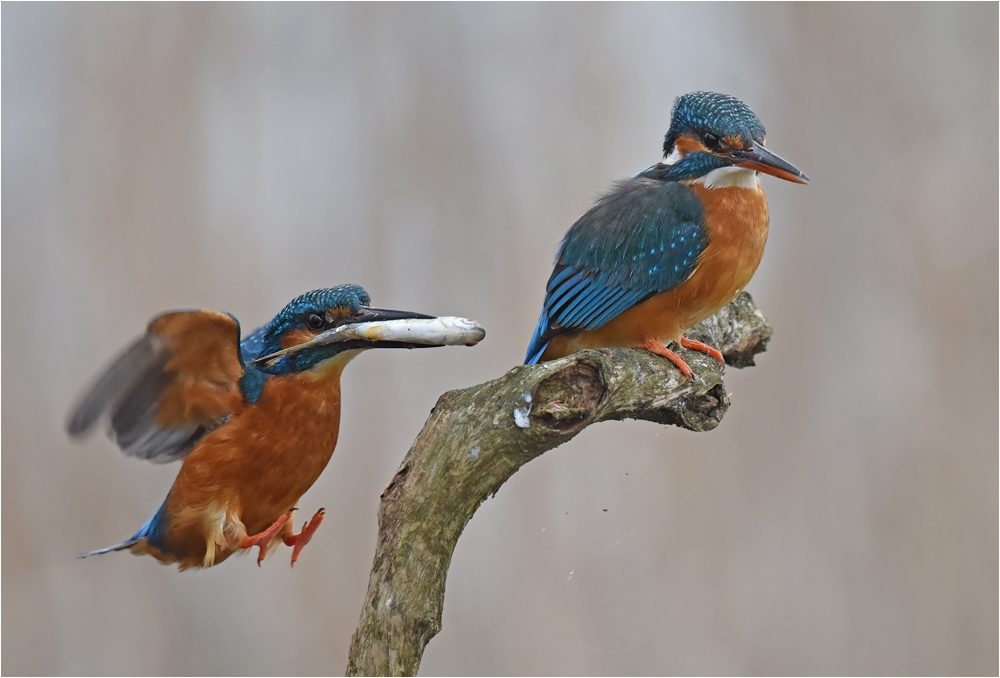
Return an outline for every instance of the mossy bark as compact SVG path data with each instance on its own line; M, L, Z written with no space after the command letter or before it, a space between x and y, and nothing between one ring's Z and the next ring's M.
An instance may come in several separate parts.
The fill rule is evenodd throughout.
M628 349L588 350L544 364L516 367L497 380L442 395L381 498L379 513L379 533L366 601L350 649L347 675L416 675L426 643L440 631L446 578L457 540L479 506L524 464L574 437L588 425L607 420L640 419L701 431L715 429L729 406L720 365L711 357L695 351L679 350L696 375L693 381L686 380L669 361L646 352ZM763 350L773 331L745 292L737 300L686 334L718 348L732 367L753 366L753 356Z

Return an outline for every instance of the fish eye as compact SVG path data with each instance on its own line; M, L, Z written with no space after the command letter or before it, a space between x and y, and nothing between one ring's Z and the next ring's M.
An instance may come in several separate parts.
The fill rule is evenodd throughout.
M325 325L325 320L322 315L315 313L310 313L305 320L308 328L315 331L322 329Z
M702 134L701 141L706 148L714 150L718 148L719 144L719 138L711 132L706 132Z

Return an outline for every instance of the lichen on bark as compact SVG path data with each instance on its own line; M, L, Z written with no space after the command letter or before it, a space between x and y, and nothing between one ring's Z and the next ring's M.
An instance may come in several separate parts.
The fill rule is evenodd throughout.
M440 631L446 577L457 540L479 506L524 464L572 438L589 425L608 420L637 419L680 426L697 432L716 428L729 406L720 365L711 357L695 351L679 350L696 375L687 381L669 361L646 352L629 349L588 350L540 365L515 367L498 379L441 396L381 498L377 545L365 604L350 649L347 675L416 675L426 643ZM745 291L718 313L686 334L720 349L730 367L750 367L772 335L772 329Z

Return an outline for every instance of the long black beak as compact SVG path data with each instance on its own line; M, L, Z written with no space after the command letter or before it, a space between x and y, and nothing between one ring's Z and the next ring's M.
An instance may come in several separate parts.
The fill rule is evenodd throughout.
M761 144L754 142L750 149L730 151L726 155L731 158L736 166L756 170L786 180L797 183L804 184L808 182L809 178L794 166L768 150Z
M428 315L415 312L361 307L360 311L345 322L355 323L374 322L380 322L392 320L419 319L433 319L437 316Z

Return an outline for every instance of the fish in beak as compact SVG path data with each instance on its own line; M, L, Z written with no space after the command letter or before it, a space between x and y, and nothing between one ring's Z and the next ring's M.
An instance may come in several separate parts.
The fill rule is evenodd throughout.
M456 345L474 346L485 337L485 329L475 321L463 318L446 316L437 317L411 312L362 307L360 312L344 319L343 323L321 333L310 340L253 360L255 365L270 366L293 353L341 343L343 350L362 350L372 348L414 348Z

